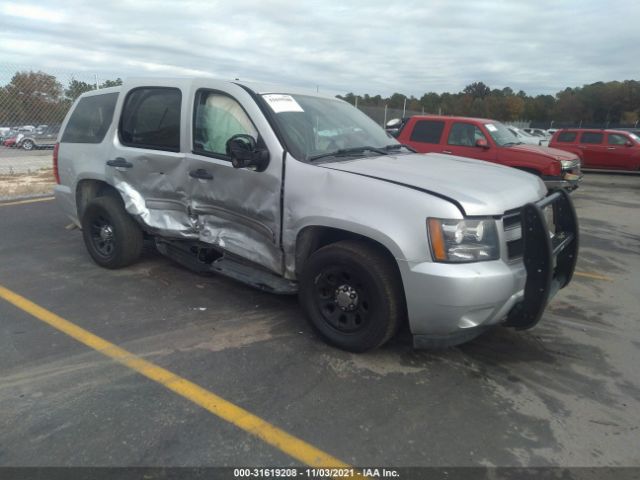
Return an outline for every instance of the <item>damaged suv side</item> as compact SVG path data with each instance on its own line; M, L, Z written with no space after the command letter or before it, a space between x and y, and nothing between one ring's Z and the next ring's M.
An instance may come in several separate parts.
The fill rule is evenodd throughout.
M98 265L116 269L134 263L141 253L144 237L152 239L160 252L194 271L218 273L270 292L298 295L309 322L330 344L352 351L364 351L386 343L407 319L417 347L442 347L469 341L493 325L504 323L524 330L537 324L550 298L571 279L577 257L579 229L570 197L563 190L548 196L542 180L514 169L450 155L431 154L427 169L422 156L396 141L364 114L339 99L291 89L206 79L131 79L122 86L82 94L68 113L54 152L55 194L62 209L81 228L88 252Z

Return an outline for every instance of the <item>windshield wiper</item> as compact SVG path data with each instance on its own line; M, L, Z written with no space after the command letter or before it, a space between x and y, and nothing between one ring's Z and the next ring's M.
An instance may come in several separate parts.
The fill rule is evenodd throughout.
M388 155L389 151L385 149L369 146L360 146L358 147L354 147L336 150L337 151L311 156L307 159L310 161L314 161L322 158L331 157L349 156L354 155L364 154L364 152L368 151L377 153L381 155Z
M505 147L517 145L523 144L523 142L508 142L501 145L504 147Z
M405 144L396 143L398 144L393 144L387 145L383 148L387 151L392 151L399 150L402 148L404 148L414 153L418 152L417 151L411 147Z

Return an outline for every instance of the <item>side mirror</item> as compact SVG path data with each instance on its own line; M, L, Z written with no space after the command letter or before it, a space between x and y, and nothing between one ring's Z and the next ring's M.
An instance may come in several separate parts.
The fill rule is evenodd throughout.
M485 149L489 149L490 147L486 139L477 139L475 143L475 146L478 147Z
M626 148L627 147L631 147L633 146L633 142L629 140L628 139L625 143Z
M394 118L396 119L392 119L387 122L385 128L390 129L395 129L400 127L402 122L402 119L398 118Z
M269 160L269 152L265 149L258 148L256 139L247 134L235 134L226 143L226 154L232 158L232 164L234 168L252 168L258 171L264 170L268 164Z

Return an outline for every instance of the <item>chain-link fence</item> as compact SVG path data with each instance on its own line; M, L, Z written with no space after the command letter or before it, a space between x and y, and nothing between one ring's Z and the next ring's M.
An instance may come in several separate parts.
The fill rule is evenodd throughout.
M391 119L402 119L400 118L416 115L421 115L429 112L393 108L389 108L386 106L364 106L358 105L357 107L375 121L375 122L384 127Z
M117 76L110 76L88 72L74 72L52 69L40 69L27 66L0 64L0 176L35 172L43 168L51 168L51 154L63 119L74 100L85 91L116 85L122 82Z

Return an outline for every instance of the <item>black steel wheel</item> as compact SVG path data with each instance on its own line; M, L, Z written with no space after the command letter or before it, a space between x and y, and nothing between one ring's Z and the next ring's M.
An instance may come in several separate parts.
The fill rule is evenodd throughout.
M381 249L364 241L347 240L318 249L306 262L300 281L300 301L311 324L330 344L349 351L360 352L379 347L390 339L396 332L401 322L405 317L405 302L401 279L393 258Z
M92 200L86 208L82 217L83 238L87 249L93 260L99 265L106 268L120 268L131 264L139 258L143 245L143 233L140 227L126 211L121 199L114 196L104 196Z
M340 332L351 333L366 328L370 316L371 294L370 290L350 265L343 264L338 266L331 265L321 270L315 279L314 286L316 291L314 298L316 303L315 307L319 310L324 320L331 326Z
M115 249L115 245L113 235L113 226L110 220L103 215L96 215L93 219L91 223L89 232L92 245L96 253L106 258L113 256Z

